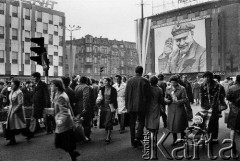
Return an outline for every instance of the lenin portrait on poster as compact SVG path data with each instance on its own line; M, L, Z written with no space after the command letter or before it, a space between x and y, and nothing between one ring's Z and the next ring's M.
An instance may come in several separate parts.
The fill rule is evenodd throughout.
M155 55L156 53L155 62L155 73L185 73L202 72L206 72L206 42L205 19L200 20L181 23L177 23L173 25L155 28Z

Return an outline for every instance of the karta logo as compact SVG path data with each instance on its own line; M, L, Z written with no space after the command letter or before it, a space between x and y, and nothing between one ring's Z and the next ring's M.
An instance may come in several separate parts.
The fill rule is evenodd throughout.
M162 136L157 143L155 142L154 141L153 135L149 132L145 132L144 135L143 146L144 144L144 149L142 157L144 160L157 159L157 149L160 149L159 150L163 156L167 159L172 160L177 159L175 160L189 159L198 160L200 159L199 154L199 147L201 146L202 142L198 140L194 140L191 144L185 139L178 139L177 142L182 142L181 146L175 148L171 151L168 150L164 145L165 142L171 133L172 132L163 132ZM207 147L207 154L209 159L213 160L217 160L219 156L222 160L228 160L232 158L236 160L240 157L236 154L235 156L233 153L233 141L230 139L224 139L221 144L229 144L231 145L221 148L218 152L218 156L214 155L212 152L212 146L210 143L210 139L206 140L205 139L205 144ZM189 150L190 146L191 146L193 150L192 155L189 154ZM225 153L230 151L232 155L228 155ZM183 155L178 154L183 151Z

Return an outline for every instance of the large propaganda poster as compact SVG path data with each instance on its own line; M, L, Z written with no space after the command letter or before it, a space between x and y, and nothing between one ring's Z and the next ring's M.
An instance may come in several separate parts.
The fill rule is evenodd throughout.
M202 72L206 72L206 42L205 19L201 19L203 20L199 20L181 23L176 23L173 25L155 28L154 30L155 44L155 73L183 73Z

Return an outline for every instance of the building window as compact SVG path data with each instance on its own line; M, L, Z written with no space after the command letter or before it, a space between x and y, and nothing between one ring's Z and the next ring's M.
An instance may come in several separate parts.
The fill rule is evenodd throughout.
M124 61L122 59L121 64L122 68L124 65Z
M95 74L96 73L98 73L98 70L96 66L94 69Z
M18 17L18 7L17 6L13 6L12 4L12 17Z
M0 63L4 63L4 50L0 50Z
M42 12L38 11L37 12L37 20L38 22L42 22Z
M84 68L82 67L81 69L81 73L84 73Z
M53 65L53 55L49 55L49 59L50 65Z
M12 52L12 64L18 64L18 52Z
M25 53L25 64L30 64L30 53Z
M58 76L58 66L54 66L54 76Z
M30 42L30 31L25 31L25 42Z
M102 53L107 54L107 48L102 48Z
M54 45L54 56L58 56L58 46L56 45Z
M49 45L53 45L53 35L51 34L49 34Z
M12 40L18 40L18 29L12 28Z
M121 52L121 57L124 57L124 52Z
M59 26L63 26L63 17L60 16L59 19Z
M94 59L94 63L97 63L97 57L95 55Z
M59 46L63 46L63 36L59 36Z
M122 68L121 70L121 74L124 74L124 70Z
M98 47L94 47L94 53L97 53L98 51Z
M91 73L91 68L87 68L87 73Z
M49 24L53 24L53 15L51 14L49 14Z
M25 19L30 20L30 9L26 9L25 7Z
M86 58L86 62L89 63L93 62L92 61L92 57L90 56L91 57L87 56Z
M92 48L90 47L86 47L86 52L92 52Z
M107 62L107 58L103 59L105 60L105 65Z
M56 25L54 25L54 35L58 36L58 26Z
M63 57L61 56L59 56L59 66L63 66Z
M82 57L81 59L81 63L84 63L84 58Z
M41 32L37 32L37 36L35 37L42 37L42 33Z
M4 3L0 2L0 14L4 14Z
M48 33L48 24L47 23L43 23L43 33L46 34Z
M2 26L0 26L0 39L4 39L4 27Z

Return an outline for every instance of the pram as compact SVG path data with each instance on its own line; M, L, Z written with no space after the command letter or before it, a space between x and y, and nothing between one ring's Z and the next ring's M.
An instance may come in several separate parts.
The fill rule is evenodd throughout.
M212 110L204 110L195 114L195 115L193 119L193 124L189 127L186 129L185 142L186 143L189 145L202 146L202 149L204 149L206 144L208 144L211 139L212 135L211 133L208 133L208 126L210 119L210 118L212 114Z

